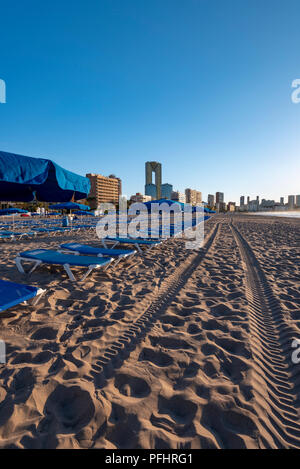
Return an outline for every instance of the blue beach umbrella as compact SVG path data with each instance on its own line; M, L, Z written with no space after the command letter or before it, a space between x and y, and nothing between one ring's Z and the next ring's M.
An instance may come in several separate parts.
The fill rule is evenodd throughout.
M90 210L90 207L86 205L72 202L68 202L64 203L51 205L49 207L50 210L77 210L86 211Z
M77 210L77 211L72 212L77 215L88 216L94 216L96 215L92 212L89 212L81 210Z
M66 210L70 210L70 213L72 213L72 210L88 211L90 208L89 206L82 204L71 202L67 202L59 204L51 205L49 207L50 210L62 210L60 211ZM66 226L67 226L68 222L66 217L64 221L63 220L63 226ZM71 226L72 224L72 219L71 221ZM67 224L65 225L64 224L65 222Z
M14 226L14 215L17 214L21 214L28 213L28 211L27 210L11 207L12 208L4 209L0 210L0 216L11 215L13 216L13 228Z
M0 216L9 215L20 214L24 213L28 213L28 211L26 210L21 209L17 208L7 208L9 209L4 209L0 210Z
M0 151L0 200L5 201L18 201L29 202L35 199L39 201L52 202L66 202L72 199L77 200L86 198L90 190L90 182L88 178L76 174L61 167L49 159L35 158Z

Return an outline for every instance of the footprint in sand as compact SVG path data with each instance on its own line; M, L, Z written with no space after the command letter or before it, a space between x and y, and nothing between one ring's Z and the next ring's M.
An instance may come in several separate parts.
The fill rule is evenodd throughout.
M49 432L65 434L74 433L78 431L87 425L95 415L95 408L93 402L89 393L78 386L72 386L58 385L48 398L45 404L44 411L45 418L40 424L39 432L47 428Z
M123 373L125 374L120 374L116 376L114 384L117 389L118 389L120 393L128 397L141 398L148 396L151 392L151 388L145 380L138 377L127 374Z
M51 327L44 327L46 328L41 328L36 331L31 335L31 339L36 340L52 340L56 339L56 338L58 331L55 329Z
M161 351L157 351L153 349L149 348L144 348L141 352L139 356L139 361L148 361L159 367L165 367L170 366L173 362L173 358L169 355L168 354Z

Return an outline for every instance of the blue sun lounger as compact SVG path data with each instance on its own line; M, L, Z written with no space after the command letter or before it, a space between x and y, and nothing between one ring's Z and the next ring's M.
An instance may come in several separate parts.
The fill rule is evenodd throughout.
M76 267L84 267L88 269L79 281L84 281L93 270L103 267L107 268L113 259L111 258L103 258L88 256L75 256L72 254L63 254L53 250L41 249L35 249L37 250L26 251L19 254L15 259L16 265L20 273L32 273L36 268L42 264L51 265L59 265L63 266L68 276L71 281L77 281L71 269L71 266ZM29 262L33 263L32 268L27 272L25 272L22 262Z
M138 238L137 239L127 238L120 238L116 237L116 238L107 237L102 239L102 243L105 248L107 248L107 246L106 242L108 241L114 243L111 247L112 249L119 244L128 244L128 245L132 244L139 252L139 253L143 253L141 246L149 247L148 248L148 250L155 246L161 245L161 241L155 240L146 240Z
M0 312L4 311L9 308L17 305L24 302L34 299L33 304L37 304L37 303L41 297L45 292L45 290L30 286L24 285L2 280L0 280Z
M71 251L75 254L80 255L80 254L87 255L91 255L99 257L107 257L116 258L114 266L118 264L121 260L129 257L136 254L135 250L116 249L112 249L100 248L94 247L77 243L66 243L61 245L62 250L58 252L66 252Z
M20 239L24 237L29 237L34 235L34 233L28 232L23 232L5 231L1 231L0 234L0 239L14 239L12 240Z
M9 234L4 234L0 233L0 240L14 239L13 235Z

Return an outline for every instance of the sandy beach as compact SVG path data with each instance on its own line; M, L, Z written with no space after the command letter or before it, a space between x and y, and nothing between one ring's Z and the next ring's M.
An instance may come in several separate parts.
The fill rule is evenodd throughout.
M300 448L299 389L300 364L291 363L292 341L300 337L300 219L221 214L210 219L205 225L205 246L199 251L185 250L183 239L170 239L143 255L139 254L104 272L95 272L82 284L73 284L61 268L40 267L29 277L20 274L13 263L16 253L39 247L57 249L61 243L77 241L96 246L100 244L95 234L88 232L1 243L0 278L43 288L48 291L37 306L16 306L0 314L0 338L7 344L7 363L0 366L0 448L142 448L146 449L259 448Z

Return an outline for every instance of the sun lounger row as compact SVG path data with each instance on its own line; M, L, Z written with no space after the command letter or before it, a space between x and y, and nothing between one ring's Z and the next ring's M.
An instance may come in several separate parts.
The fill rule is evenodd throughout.
M20 253L15 260L16 266L20 272L30 274L41 265L58 265L63 267L71 281L77 282L72 267L78 267L87 269L79 281L85 280L92 271L100 268L107 269L111 264L116 265L122 260L135 255L137 251L133 249L119 249L95 247L76 243L65 243L60 246L60 251L44 249L37 249ZM45 290L26 285L0 280L0 312L17 305L32 300L34 305L45 292ZM142 246L149 248L157 245L161 243L141 239L115 238L110 238L106 240L115 244L135 245L140 253ZM25 271L25 264L30 264L30 268Z
M38 249L22 252L16 257L15 262L18 269L21 273L31 273L39 266L43 264L50 265L59 265L64 268L70 280L75 282L76 279L71 267L79 267L86 268L85 274L81 277L80 281L84 281L93 270L101 268L107 268L113 261L115 266L121 260L126 258L135 254L136 250L116 250L112 248L98 248L77 243L67 243L61 245L60 250L56 251L47 249ZM133 244L138 248L139 252L142 252L141 246L152 247L160 243L143 240L137 240L121 238L109 238L114 244ZM30 263L31 267L27 272L23 264Z

